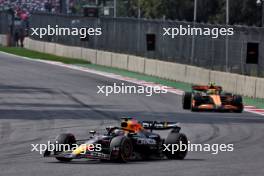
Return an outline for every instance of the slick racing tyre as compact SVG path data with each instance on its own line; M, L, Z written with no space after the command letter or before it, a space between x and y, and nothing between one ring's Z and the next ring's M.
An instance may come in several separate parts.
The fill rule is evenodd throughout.
M234 95L233 100L233 104L239 109L235 110L235 112L240 113L242 113L244 108L243 103L242 96L238 95Z
M182 101L183 109L191 109L191 107L192 93L190 92L185 92L183 96Z
M182 133L170 132L166 139L164 143L167 144L171 144L170 147L171 151L165 151L165 155L166 155L168 159L182 160L186 157L188 150L188 140L185 134ZM174 148L175 150L178 145L178 150L173 152L172 149L173 147L171 146L175 145ZM180 145L184 145L187 147L182 147L182 150L180 150Z
M70 148L71 150L73 146L74 143L75 145L76 141L76 140L74 135L69 133L65 133L58 135L55 140L56 142L56 144L68 144L68 145ZM64 162L68 162L72 160L71 158L57 157L55 158L58 160ZM54 153L55 155L60 153L64 151L58 150L54 151Z
M122 162L127 162L131 157L133 153L133 147L132 143L130 139L124 136L117 136L112 139L110 145L110 160L112 161L119 162L124 163Z

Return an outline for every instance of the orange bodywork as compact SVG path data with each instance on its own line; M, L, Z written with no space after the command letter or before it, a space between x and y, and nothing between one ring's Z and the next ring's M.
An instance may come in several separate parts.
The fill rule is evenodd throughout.
M200 101L199 103L199 95L198 97L198 99L193 98L191 102L192 106L192 109L195 110L228 110L235 111L241 109L241 106L238 106L233 103L232 102L233 97L231 96L224 96L220 93L222 92L222 87L220 86L214 86L198 85L194 85L196 86L192 86L192 90L198 92L198 94L200 93L200 97L203 97L207 100L205 101Z
M216 106L221 106L222 104L221 99L219 95L210 95L210 97L211 97L213 101Z
M122 127L124 130L131 131L135 133L145 129L143 127L137 120L133 119L129 119L131 120L127 120L122 123L126 123L126 127Z
M215 110L219 109L226 110L237 110L238 108L239 107L229 104L222 104L221 98L220 95L209 95L209 96L213 101L213 103L207 104L202 104L198 106L195 106L195 100L192 100L192 107L195 107L196 109L203 110Z
M192 90L196 90L201 91L207 90L212 88L216 90L221 91L222 89L222 87L220 86L212 86L214 87L210 86L206 86L196 85L197 86L192 86Z

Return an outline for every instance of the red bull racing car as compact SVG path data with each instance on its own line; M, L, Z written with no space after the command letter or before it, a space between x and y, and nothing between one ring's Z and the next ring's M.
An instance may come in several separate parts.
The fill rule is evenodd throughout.
M186 135L180 132L181 128L175 122L167 122L145 121L140 122L134 119L128 118L123 118L119 127L107 127L105 134L97 135L95 131L90 131L91 136L87 139L80 140L76 140L74 135L69 133L61 134L57 137L54 143L58 146L63 145L64 148L57 147L52 150L46 150L44 153L44 157L53 157L62 162L68 162L74 159L93 159L107 161L105 160L120 162L125 162L131 160L142 160L154 158L159 158L160 159L164 158L181 160L185 158L188 148L180 150L175 150L173 146L185 144L187 147L188 141ZM153 132L153 130L171 130L166 138L162 138L159 134ZM69 146L65 149L65 145Z
M222 87L221 86L217 86L213 84L208 84L210 85L202 86L198 85L192 86L192 92L185 92L182 99L182 103L183 109L190 109L193 111L211 110L212 111L225 111L241 113L241 111L242 113L244 108L242 98L240 95L235 95L231 93L226 93L222 91Z

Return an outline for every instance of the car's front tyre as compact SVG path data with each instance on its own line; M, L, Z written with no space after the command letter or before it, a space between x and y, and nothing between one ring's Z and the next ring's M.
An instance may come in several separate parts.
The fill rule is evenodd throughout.
M133 146L131 140L125 136L117 136L112 139L110 145L110 160L117 162L127 162L131 157L133 153Z
M237 107L237 110L233 111L237 113L242 113L244 108L242 96L238 95L234 95L233 100L234 105Z
M76 140L74 135L70 133L65 133L58 135L55 140L57 145L63 144L63 145L67 144L70 148L68 149L72 149L74 143L75 144L76 144ZM64 162L68 162L72 160L72 158L58 157L55 158L58 160ZM57 154L61 154L59 153L63 152L60 148L62 147L58 147L57 150L54 151L55 156Z
M182 99L182 103L183 109L191 109L191 107L192 93L190 92L185 92Z

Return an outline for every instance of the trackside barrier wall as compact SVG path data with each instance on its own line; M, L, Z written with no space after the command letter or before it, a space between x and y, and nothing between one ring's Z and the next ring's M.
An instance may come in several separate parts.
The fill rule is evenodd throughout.
M45 42L45 53L52 54L54 54L56 51L56 44L55 43L51 43Z
M64 46L60 44L56 44L55 49L56 47L55 51L55 55L59 56L63 56L66 51L66 46Z
M117 68L123 69L127 69L128 67L128 55L115 53L112 53L112 65L110 66Z
M168 68L168 69L172 70L168 72L172 72L170 73L172 74L168 73L170 81L171 80L184 82L183 78L187 77L186 76L186 72L187 68L186 65L181 64L171 63L167 62L169 63Z
M256 97L264 97L264 90L263 92L264 88L264 80L260 78L257 78L256 81Z
M141 73L145 73L145 58L135 56L129 55L128 58L128 68L126 68L130 71Z
M97 51L97 60L96 64L100 65L107 66L111 67L112 65L112 53L103 51Z
M73 52L73 47L68 46L64 45L60 45L59 48L62 48L62 52L63 50L62 56L65 57L72 58Z
M237 92L237 86L236 88L237 82L236 83L237 79L237 78L239 75L227 73L226 72L210 71L210 81L212 81L219 84L221 83L221 85L223 88L225 90L229 92Z
M96 62L97 54L96 50L86 48L82 48L82 57L81 59L88 61L89 61L94 64L96 64L97 60Z
M159 76L157 77L164 78L170 80L179 81L183 81L182 78L186 77L185 73L186 69L185 65L178 64L167 62L159 61L155 61L155 60L152 62L156 62L156 71L154 76Z
M234 28L234 34L228 38L228 51L226 51L226 38L219 35L216 39L208 35L196 35L194 49L192 43L192 37L188 35L178 35L173 38L169 35L163 35L164 29L173 27L178 28L182 27L187 28L192 27L192 22L157 19L142 19L122 17L114 18L105 17L97 18L84 18L80 15L67 15L38 12L33 12L29 19L30 28L45 28L49 25L54 27L55 25L64 26L70 26L76 28L86 27L101 28L104 34L98 36L91 36L86 40L82 40L77 36L53 36L47 35L43 36L42 41L59 43L60 44L107 51L117 53L122 53L132 55L136 55L145 58L158 58L159 60L196 66L201 68L222 71L228 70L232 73L255 76L264 77L264 37L261 37L264 29L260 27L252 27L237 25L228 26ZM252 42L259 44L259 60L258 64L247 64L247 45ZM147 42L146 38L148 34L155 35L155 50L151 51L147 51ZM224 25L196 23L196 28L208 28L210 29L227 27ZM0 20L3 25L2 31L5 32L4 28L8 27L4 16L8 16L3 14ZM39 40L39 36L33 35L29 37ZM192 51L194 51L194 58L190 60ZM225 53L228 54L229 58L227 61ZM1 23L0 25L0 33L1 31Z
M5 46L7 46L7 36L3 34L0 34L0 45Z
M244 89L242 93L251 97L256 97L256 86L257 78L252 77L248 76L244 76L245 78L244 87L243 85ZM262 91L264 91L263 89Z
M69 47L68 50L69 48L68 53L69 51L68 57L71 56L73 58L82 58L82 48L80 47ZM65 57L67 57L66 55Z
M157 76L157 60L149 59L145 59L145 74L153 76Z
M186 66L186 82L196 84L206 84L204 85L208 84L209 81L210 83L210 70L204 69L198 67L192 66Z
M96 64L111 67L119 68L148 75L155 76L166 79L170 80L177 81L194 84L206 84L210 81L214 81L217 85L222 85L225 91L226 91L243 95L256 98L264 98L264 78L260 78L247 76L236 74L210 70L188 65L174 63L151 59L148 59L136 56L114 53L98 50L75 47L67 46L59 44L38 41L26 38L25 43L25 47L29 49L57 55L62 56L77 58L89 61Z

